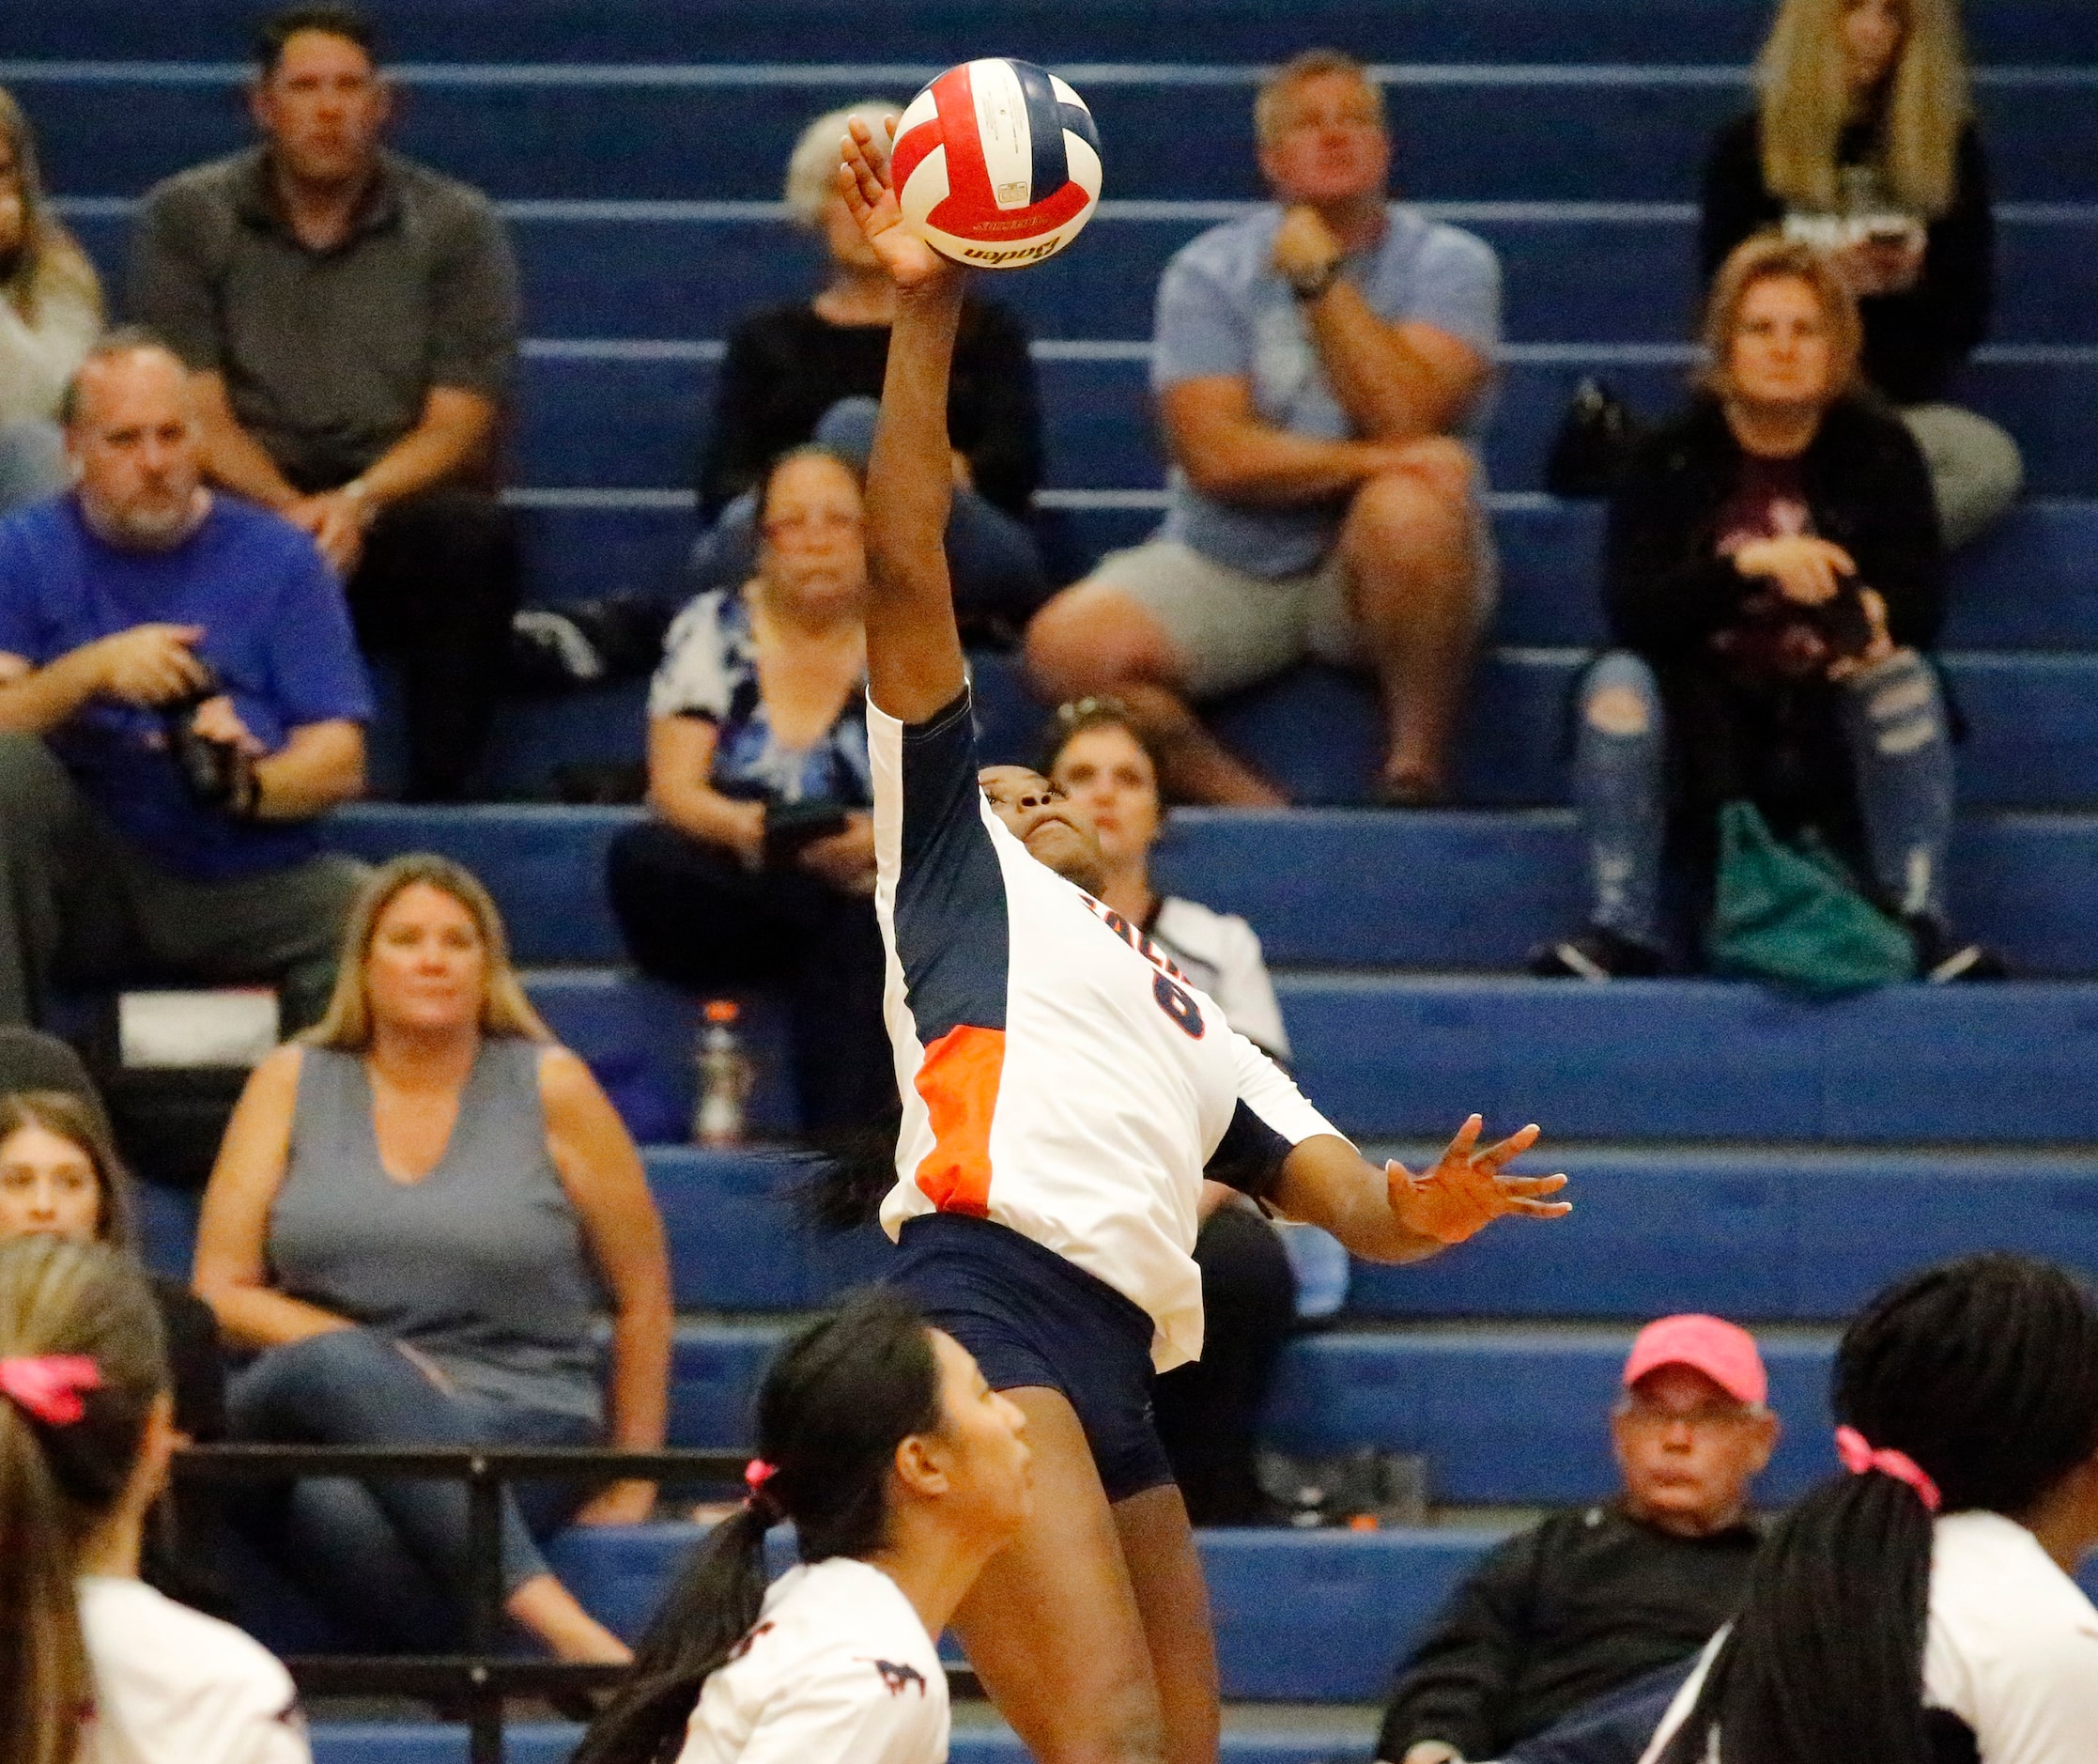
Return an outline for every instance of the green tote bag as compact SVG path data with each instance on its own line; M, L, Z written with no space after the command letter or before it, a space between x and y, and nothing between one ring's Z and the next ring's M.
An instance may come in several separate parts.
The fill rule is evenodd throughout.
M1775 837L1753 803L1735 799L1720 810L1721 851L1713 913L1706 936L1706 951L1712 972L1763 981L1812 996L1831 997L1915 978L1917 959L1908 932L1859 894L1840 860L1816 842L1797 849Z

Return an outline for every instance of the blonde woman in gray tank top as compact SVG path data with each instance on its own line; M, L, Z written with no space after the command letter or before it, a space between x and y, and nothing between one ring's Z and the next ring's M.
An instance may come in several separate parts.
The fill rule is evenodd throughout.
M233 1437L288 1443L661 1446L672 1315L663 1234L633 1142L579 1058L558 1046L516 980L496 909L477 879L445 859L396 859L371 877L349 916L332 1007L318 1026L257 1066L230 1125L203 1202L194 1279L231 1347L255 1355L228 1385ZM455 1646L466 1571L464 1491L452 1484L326 1479L300 1483L254 1515L261 1543L358 1645L424 1648ZM561 1658L624 1662L626 1648L588 1614L549 1571L538 1546L561 1523L631 1524L648 1517L656 1491L639 1480L612 1483L574 1511L577 1491L526 1483L505 1497L502 1571L508 1614ZM595 1315L612 1312L609 1365L595 1347Z

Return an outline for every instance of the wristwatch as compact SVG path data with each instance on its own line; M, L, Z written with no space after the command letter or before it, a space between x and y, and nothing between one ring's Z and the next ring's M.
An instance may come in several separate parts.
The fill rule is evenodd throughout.
M1288 281L1293 297L1299 303L1309 304L1320 299L1330 291L1341 278L1344 267L1342 259L1337 256L1329 261L1324 269L1307 276L1291 276Z

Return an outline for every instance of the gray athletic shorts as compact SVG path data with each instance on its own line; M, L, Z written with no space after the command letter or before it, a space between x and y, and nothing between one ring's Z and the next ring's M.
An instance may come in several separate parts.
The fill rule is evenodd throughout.
M1258 577L1216 562L1178 540L1156 538L1104 556L1088 580L1107 584L1143 608L1165 631L1180 662L1182 683L1190 698L1202 701L1255 685L1308 657L1348 669L1366 666L1350 607L1347 567L1336 548L1315 570L1277 580ZM1479 556L1474 577L1478 618L1482 627L1491 614L1498 595L1499 566L1483 508L1478 521Z

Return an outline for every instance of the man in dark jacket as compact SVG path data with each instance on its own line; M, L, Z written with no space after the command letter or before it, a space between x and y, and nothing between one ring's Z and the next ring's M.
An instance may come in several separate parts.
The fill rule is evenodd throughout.
M1389 1764L1442 1764L1525 1756L1521 1745L1639 1681L1689 1665L1697 1649L1732 1616L1743 1593L1760 1535L1745 1516L1749 1488L1775 1448L1780 1424L1766 1405L1767 1380L1754 1340L1746 1331L1714 1317L1684 1314L1652 1323L1635 1339L1611 1429L1625 1484L1617 1501L1555 1516L1504 1542L1461 1585L1431 1632L1403 1668L1379 1740L1378 1757ZM1654 1722L1627 1724L1581 1754L1600 1760L1622 1749L1628 1764Z

